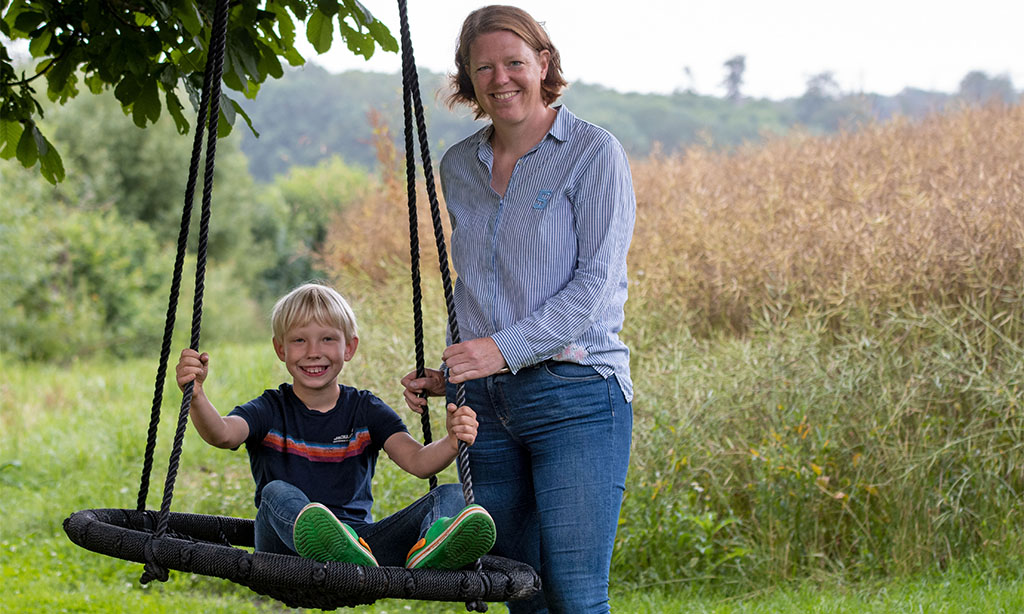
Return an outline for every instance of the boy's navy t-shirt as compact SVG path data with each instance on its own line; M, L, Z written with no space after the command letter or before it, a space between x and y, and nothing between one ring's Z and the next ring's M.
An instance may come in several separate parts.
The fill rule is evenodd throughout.
M249 436L245 442L256 486L255 503L259 508L263 486L274 480L283 480L299 488L313 501L326 505L342 522L359 524L372 522L371 507L373 502L371 484L378 455L388 437L398 432L409 432L394 410L370 392L340 385L340 395L336 406L328 412L311 411L293 392L291 384L286 383L273 390L267 390L259 397L232 410L229 415L238 415L248 422Z

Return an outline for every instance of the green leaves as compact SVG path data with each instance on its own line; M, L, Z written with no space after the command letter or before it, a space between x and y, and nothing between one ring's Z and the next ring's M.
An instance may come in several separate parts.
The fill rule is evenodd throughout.
M157 81L153 79L146 79L142 84L139 94L132 105L133 120L138 127L146 127L147 120L154 124L159 117L161 109L161 104L158 93Z
M52 184L62 181L66 175L61 158L53 146L39 130L34 122L23 123L5 120L0 120L0 158L7 159L17 158L22 165L28 168L39 162L41 175Z
M319 10L315 10L311 16L307 24L307 38L317 52L322 54L329 50L332 42L334 32L333 19Z
M381 47L384 51L396 53L400 50L398 42L391 34L384 24L378 20L366 25L373 38Z
M398 52L398 43L383 24L374 18L368 10L355 0L346 0L342 6L333 0L321 2L311 16L307 24L307 38L317 52L322 54L330 49L334 36L334 19L336 15L341 35L350 51L367 59L373 55L377 45L386 51Z
M202 15L196 3L190 0L186 0L183 7L176 13L186 31L194 36L199 36L203 29L204 24Z
M65 178L65 172L62 161L56 150L39 130L34 122L28 122L28 126L24 127L17 122L0 121L0 143L2 147L0 151L0 157L7 159L15 157L27 168L40 162L40 171L44 178L53 185Z
M20 140L23 129L20 123L0 120L0 142L3 146L0 150L0 158L9 159L15 157L17 144Z
M0 51L0 95L3 107L3 126L0 130L0 151L8 158L15 156L28 167L39 162L41 174L52 182L62 180L64 172L60 157L35 122L43 116L30 82L45 76L47 97L61 105L78 95L80 78L94 95L110 87L136 126L146 127L158 120L165 104L180 133L190 129L178 96L183 89L197 105L196 84L200 84L207 61L213 2L194 0L159 0L131 3L112 3L106 0L82 0L73 3L44 0L15 0L0 3L0 32L14 40L27 40L29 53L36 63L32 70L17 72L5 48ZM329 50L336 34L335 21L349 50L369 59L378 46L388 51L397 51L398 45L385 26L355 0L233 0L230 7L223 85L253 99L266 79L283 77L282 58L294 67L306 62L294 47L296 26L305 22L306 36L318 54ZM252 123L234 100L228 97L220 133L230 132L236 112Z
M139 128L144 128L150 123L155 123L159 117L162 107L158 90L158 80L149 76L139 78L129 75L124 77L114 90L115 95L121 103L124 110L131 113L134 122Z

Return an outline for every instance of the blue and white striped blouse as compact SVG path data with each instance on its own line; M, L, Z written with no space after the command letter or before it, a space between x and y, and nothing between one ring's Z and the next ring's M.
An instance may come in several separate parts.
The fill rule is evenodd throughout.
M627 156L618 141L606 130L580 119L562 105L547 136L516 163L504 197L490 188L493 151L490 142L491 124L447 150L440 163L441 184L452 224L451 253L457 278L454 290L461 340L492 336L512 372L551 359L591 365L606 378L614 373L628 401L633 395L629 366L629 350L618 336L624 322L623 306L627 298L627 254L635 221L635 198Z

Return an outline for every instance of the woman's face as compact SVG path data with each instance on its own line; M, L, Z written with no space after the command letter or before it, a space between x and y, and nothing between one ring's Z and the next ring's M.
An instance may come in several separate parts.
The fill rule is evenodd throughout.
M541 83L546 76L550 55L548 51L536 52L514 33L504 30L480 34L470 45L469 60L469 72L478 104L497 126L515 124L525 121L538 112L543 112L546 107L542 97Z

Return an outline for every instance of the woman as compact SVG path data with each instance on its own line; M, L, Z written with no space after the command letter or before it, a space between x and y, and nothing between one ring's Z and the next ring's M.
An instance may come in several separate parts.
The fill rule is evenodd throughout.
M466 104L491 124L446 151L440 166L442 187L452 224L451 253L456 272L455 301L462 342L448 347L443 355L451 395L458 383L466 384L467 404L477 411L480 429L469 455L475 499L493 515L498 531L495 553L531 564L542 575L543 593L534 601L509 603L510 612L608 612L608 574L628 463L632 421L629 350L619 338L627 293L626 258L635 218L635 200L627 158L619 142L605 130L576 118L565 106L551 107L564 86L559 55L543 29L527 12L508 6L487 6L471 13L464 22L458 44L450 105ZM431 371L421 379L411 373L402 380L408 405L418 412L426 402L420 395L445 395L444 373Z

